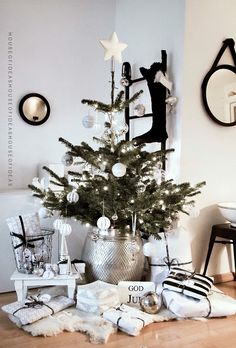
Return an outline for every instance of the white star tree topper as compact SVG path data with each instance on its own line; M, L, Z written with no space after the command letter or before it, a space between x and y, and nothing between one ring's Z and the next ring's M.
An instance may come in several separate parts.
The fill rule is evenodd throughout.
M100 40L101 45L104 47L105 51L105 53L104 60L108 60L112 58L113 58L119 62L121 63L122 61L122 57L121 53L128 45L124 43L119 42L116 32L113 32L109 39L110 40Z

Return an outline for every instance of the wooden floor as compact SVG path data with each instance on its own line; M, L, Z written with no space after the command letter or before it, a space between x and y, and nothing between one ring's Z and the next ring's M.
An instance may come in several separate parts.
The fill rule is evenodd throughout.
M206 321L185 320L151 324L142 330L141 336L136 337L132 337L120 332L111 336L109 341L106 345L107 348L179 348L236 348L236 315L230 317L217 319L210 319ZM17 328L8 318L6 314L0 310L0 348L36 348L41 347L54 348L87 348L96 347L96 345L89 343L87 336L78 332L74 333L63 333L56 336L47 338L41 337L33 337L22 330ZM236 298L236 282L226 282L228 283L217 284L217 287L232 297ZM13 302L16 298L15 293L7 293L5 294L0 294L0 306L7 303Z

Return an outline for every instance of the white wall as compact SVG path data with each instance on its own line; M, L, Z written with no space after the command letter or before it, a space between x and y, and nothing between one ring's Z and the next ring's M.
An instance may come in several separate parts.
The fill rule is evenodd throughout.
M117 0L116 17L116 29L121 41L125 40L129 47L124 51L123 60L130 62L133 72L133 78L141 77L139 70L141 66L149 68L152 63L161 61L161 50L166 50L167 54L167 71L169 78L173 83L173 89L172 94L178 96L180 100L176 108L175 112L167 114L167 125L169 138L167 142L167 147L175 149L175 153L171 155L171 161L168 161L168 171L171 177L178 178L179 174L180 132L181 99L183 60L183 54L184 44L183 40L184 30L184 18L185 4L184 0L147 0L149 1L136 0L134 5L134 0ZM135 120L130 126L134 125L133 130L131 127L131 135L143 134L150 129L152 120L148 118ZM144 92L140 99L137 103L142 102L150 111L150 98L146 86L146 81L134 85L133 91L144 89ZM160 148L160 143L147 147L152 151Z
M5 221L7 217L21 215L37 209L29 199L30 193L22 189L32 182L32 178L37 175L37 168L40 163L61 163L61 158L67 149L57 141L60 135L75 144L84 141L92 142L93 133L83 127L81 122L88 109L80 103L82 98L92 98L107 101L109 97L110 86L109 81L110 63L104 63L104 51L100 44L98 39L106 38L115 30L115 0L19 0L0 0L0 155L0 216L1 236L0 251L2 268L0 276L1 287L0 292L13 289L13 285L10 281L11 274L15 267L8 228ZM31 92L40 93L48 99L51 107L51 114L48 121L40 126L30 126L21 119L17 110L19 101L24 95ZM13 186L8 186L7 170L8 146L8 36L10 31L13 41L13 135ZM73 223L73 230L71 235L68 239L68 247L72 258L80 258L86 232L79 224Z
M115 27L115 0L101 0L97 1L89 0L0 0L0 74L1 78L0 91L0 150L0 190L23 188L27 186L37 174L37 167L39 163L60 163L62 155L67 151L57 140L61 136L74 143L79 143L83 140L91 140L93 134L84 128L81 123L83 116L88 112L87 107L81 104L81 98L95 98L106 101L108 97L109 86L109 64L105 63L103 58L104 54L99 39L108 37ZM41 126L30 126L20 118L17 108L20 100L26 93L36 92L45 96L49 101L51 108L51 114L49 120ZM12 32L13 44L13 156L13 185L8 187L7 172L7 145L8 141L7 106L8 82L7 78L8 60L8 32Z
M192 248L194 263L198 269L204 263L210 232L212 225L224 221L217 210L216 203L222 201L235 201L236 191L235 179L236 165L235 157L236 133L236 127L222 127L212 121L206 114L201 101L201 84L204 77L212 65L224 39L229 38L236 40L236 31L235 22L236 2L232 0L187 0L186 5L185 38L185 50L183 71L184 79L182 98L183 98L181 143L181 180L187 180L194 184L205 179L207 184L202 193L197 199L198 205L201 209L201 215L196 219L188 219L186 223L192 238ZM215 246L209 268L209 274L225 273L233 268L226 252L226 246ZM227 54L222 61L232 64Z

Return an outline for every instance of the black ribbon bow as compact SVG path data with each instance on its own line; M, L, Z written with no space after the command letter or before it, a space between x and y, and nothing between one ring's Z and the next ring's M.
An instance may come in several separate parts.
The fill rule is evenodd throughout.
M52 314L54 314L54 310L48 305L44 302L39 300L37 297L31 296L27 298L30 301L26 301L24 305L13 312L13 315L15 315L19 310L33 308L38 309L42 307L43 306L47 306L52 312Z
M23 234L19 234L14 232L11 232L10 235L19 238L21 241L22 242L17 245L13 248L16 249L22 246L33 248L36 246L31 242L42 240L44 239L44 237L40 237L29 239L27 240L26 234L25 232L24 223L22 217L23 216L19 216L20 221L21 225L22 231Z

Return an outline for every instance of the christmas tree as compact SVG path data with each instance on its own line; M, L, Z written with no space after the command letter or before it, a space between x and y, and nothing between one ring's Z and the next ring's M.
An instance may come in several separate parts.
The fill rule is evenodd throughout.
M123 122L117 122L117 114L122 112L127 106L138 98L142 91L135 94L128 100L124 100L124 91L120 91L115 97L114 66L114 59L121 61L121 52L127 46L119 42L115 32L110 39L100 41L106 50L105 59L111 59L112 66L111 71L111 101L108 105L99 101L87 99L82 100L83 103L106 115L103 137L93 139L98 143L98 148L95 149L85 142L76 146L63 138L59 138L60 142L66 146L67 150L63 163L78 165L78 170L68 171L68 176L60 177L47 167L43 167L53 178L52 183L64 188L58 191L36 185L29 185L35 196L41 199L44 207L48 209L51 213L58 212L62 219L74 218L84 224L89 224L101 230L118 229L122 233L129 233L135 235L136 231L146 235L153 235L159 239L159 231L170 228L174 220L178 218L180 212L188 214L188 207L195 205L193 197L199 193L204 182L199 183L193 187L187 182L177 184L170 180L166 180L162 166L166 158L166 154L172 150L150 152L144 151L145 144L137 144L132 140L128 141L124 140L127 125Z

